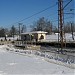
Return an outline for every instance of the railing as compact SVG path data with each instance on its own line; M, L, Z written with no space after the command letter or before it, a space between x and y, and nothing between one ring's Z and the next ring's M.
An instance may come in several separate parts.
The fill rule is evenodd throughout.
M0 41L0 45L9 44L11 44L11 41Z

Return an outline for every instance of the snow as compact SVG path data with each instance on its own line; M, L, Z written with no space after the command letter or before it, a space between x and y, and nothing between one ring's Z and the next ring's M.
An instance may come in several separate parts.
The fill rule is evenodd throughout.
M14 75L12 74L17 75L15 74L20 75L57 75L55 74L60 75L61 73L61 75L65 74L70 75L74 75L75 71L74 73L74 69L59 65L49 62L48 62L42 57L36 56L32 54L31 55L17 52L13 51L7 51L7 50L5 49L9 47L6 45L0 45L0 75ZM11 47L11 50L14 49L12 50L16 50L15 49ZM18 50L20 51L19 48Z
M7 37L7 40L12 40L10 41L16 40L20 37L16 35L16 36L13 37L15 38L11 37ZM0 40L3 40L4 42L5 38L6 37L0 37Z
M50 42L58 41L58 34L56 33L51 35L46 35L46 40L41 40L44 41L49 41L47 42L51 41ZM75 41L72 38L72 34L70 33L65 33L65 37L67 42L72 41L74 41ZM10 39L11 41L16 40L20 37L18 36L13 37L15 38L11 37L7 37L7 41L8 40ZM35 32L28 32L23 34L25 34L34 33L41 33L41 30L40 32L39 30L38 32L37 31ZM4 40L6 39L4 37L0 37L0 41L1 39ZM75 33L74 34L74 39L75 39ZM42 32L42 33L48 33L46 32Z
M21 35L28 34L32 34L39 33L37 34L41 33L39 34L43 33L46 34L48 32L40 31L32 31L34 32L29 32L21 33Z
M46 35L46 41L51 41L49 42L58 41L58 34L54 34L50 35ZM72 34L70 33L65 33L66 42L67 41L74 41L72 38ZM75 36L74 34L74 38L75 40Z

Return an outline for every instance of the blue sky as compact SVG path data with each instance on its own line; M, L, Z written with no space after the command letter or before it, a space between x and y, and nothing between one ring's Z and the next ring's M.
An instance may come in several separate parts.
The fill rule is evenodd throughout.
M0 0L0 28L1 26L4 27L11 27L14 23L19 21L32 15L44 9L57 3L58 0ZM57 15L58 13L57 12L58 8L57 10L58 6L57 5L56 6L45 11L29 19L22 21L22 23L28 26L33 24L33 22L38 20L40 17L44 17L49 20L54 21L58 19ZM75 1L71 2L69 6L66 8L70 9L68 8L74 8L72 7L74 2ZM16 23L15 26L18 26L18 23ZM55 24L57 24L57 22L52 22ZM65 4L69 1L67 0L67 2L65 2ZM71 21L74 19L70 19ZM73 15L68 15L71 16Z

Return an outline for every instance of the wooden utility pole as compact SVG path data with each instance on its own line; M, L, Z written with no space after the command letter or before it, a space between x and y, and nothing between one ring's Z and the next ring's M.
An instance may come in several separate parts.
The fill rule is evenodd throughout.
M60 43L61 47L61 53L64 45L64 40L65 42L65 47L66 45L66 41L64 31L64 25L63 27L64 23L64 9L74 0L70 0L63 8L63 0L58 0L58 43ZM72 34L73 34L73 33L72 32Z
M73 24L71 22L71 26L72 38L74 41L73 29Z
M63 14L63 0L58 0L58 28L59 32L58 35L59 33L58 40L59 41L60 41L61 48L61 52L62 52L63 46L63 25L64 21Z
M19 38L20 40L21 31L21 27L22 23L19 23Z

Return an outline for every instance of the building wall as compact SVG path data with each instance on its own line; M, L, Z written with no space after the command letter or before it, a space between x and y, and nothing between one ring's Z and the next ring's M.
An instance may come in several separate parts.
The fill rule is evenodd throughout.
M36 41L38 41L38 34L33 34L34 37L32 38Z
M46 34L38 34L38 41L43 39L40 38L42 37L41 36L45 37L43 38L45 41L46 37Z
M30 40L30 35L26 34L28 35L21 35L21 40L28 41Z
M46 37L45 34L38 34L37 33L33 34L29 35L30 34L21 35L21 40L28 41L33 40L38 41L44 39L45 41ZM43 36L43 38L40 37Z

